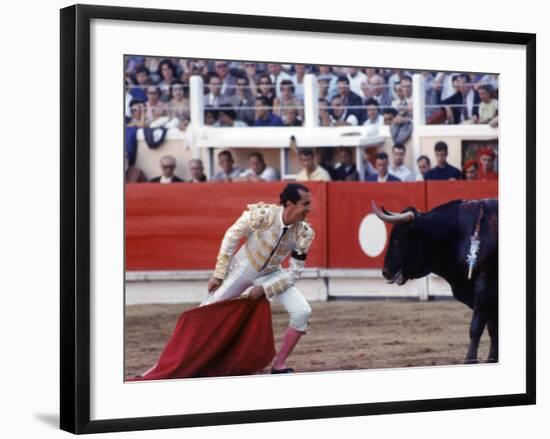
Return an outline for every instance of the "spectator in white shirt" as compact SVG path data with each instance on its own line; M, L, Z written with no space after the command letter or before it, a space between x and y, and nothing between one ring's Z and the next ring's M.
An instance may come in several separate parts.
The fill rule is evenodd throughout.
M362 83L366 83L368 78L359 68L349 67L347 76L349 80L350 86L351 91L360 96L364 98L366 97L361 86Z
M389 168L389 173L400 179L403 182L409 182L414 181L414 176L412 172L409 168L404 165L404 161L406 150L405 145L397 143L393 146L392 151L392 164Z
M343 126L347 125L356 126L358 125L358 119L356 115L352 113L349 113L342 101L342 99L338 94L332 98L331 103L331 107L329 111L331 118L331 126Z
M246 181L252 181L256 182L265 181L271 182L279 180L279 175L275 169L266 165L262 154L258 152L254 152L249 155L249 168L242 172L237 180Z
M279 64L273 63L268 63L267 68L271 81L275 86L275 93L278 98L281 92L280 88L282 80L291 80L292 82L292 77L281 68L283 67Z
M365 101L365 103L367 114L367 118L363 125L366 126L374 126L378 127L384 124L384 117L380 113L379 108L379 104L374 98L370 98Z

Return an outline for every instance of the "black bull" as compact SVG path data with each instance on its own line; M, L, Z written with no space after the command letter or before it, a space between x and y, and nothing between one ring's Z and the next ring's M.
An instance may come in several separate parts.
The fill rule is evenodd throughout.
M434 273L445 279L450 285L455 298L470 307L473 311L470 327L470 343L465 362L470 363L477 362L479 342L486 325L491 341L487 362L498 362L498 201L494 199L472 201L452 201L437 207L426 213L421 213L413 208L408 208L399 213L392 213L385 210L379 210L373 202L374 211L380 219L394 225L391 232L389 245L384 262L383 276L388 282L402 285L409 279L415 279ZM473 253L472 236L477 236L479 243L479 250ZM474 253L476 257L470 273L470 265L468 256Z

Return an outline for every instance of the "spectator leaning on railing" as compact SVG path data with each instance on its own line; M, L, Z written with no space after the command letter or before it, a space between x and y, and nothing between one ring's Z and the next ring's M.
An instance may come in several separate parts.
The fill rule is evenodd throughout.
M212 177L211 181L226 182L231 182L238 178L243 171L243 169L238 167L234 167L234 160L232 155L229 150L222 150L218 155L218 163L221 169L221 170Z
M215 124L215 126L226 127L246 127L247 125L246 123L237 119L237 113L234 109L230 104L224 104L219 107L218 116L218 120Z
M249 168L243 171L239 176L237 180L246 181L259 182L264 181L271 182L279 180L279 175L275 169L266 165L264 158L262 154L258 152L254 152L249 155Z

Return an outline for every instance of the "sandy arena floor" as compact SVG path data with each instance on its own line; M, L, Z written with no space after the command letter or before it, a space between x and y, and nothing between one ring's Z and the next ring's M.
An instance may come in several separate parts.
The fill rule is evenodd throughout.
M463 362L469 343L468 330L471 312L465 305L453 300L424 302L398 301L350 301L312 302L311 330L304 336L286 364L301 372L441 365L459 364ZM126 377L134 376L144 372L154 364L171 334L180 314L197 304L181 304L177 305L136 305L127 307L126 324ZM287 312L280 306L273 303L272 308L274 333L277 347L288 320ZM480 347L480 360L487 357L489 346L488 336L485 331Z

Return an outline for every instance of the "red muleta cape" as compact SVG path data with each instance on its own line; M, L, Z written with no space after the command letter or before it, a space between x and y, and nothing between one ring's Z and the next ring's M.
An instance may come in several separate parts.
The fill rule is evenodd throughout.
M260 300L234 299L219 302L185 311L180 317L175 329L157 363L142 376L128 379L128 381L140 381L181 378L245 375L257 373L269 365L275 354L270 304L263 296Z

